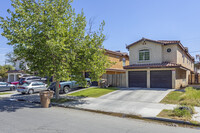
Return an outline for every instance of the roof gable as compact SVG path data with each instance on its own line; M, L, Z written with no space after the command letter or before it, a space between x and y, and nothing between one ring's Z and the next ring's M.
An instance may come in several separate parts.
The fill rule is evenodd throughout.
M189 54L188 49L189 48L184 47L179 40L153 40L145 38L143 38L125 47L128 49L132 46L140 42L145 41L143 42L147 41L152 42L163 45L167 45L176 44L180 47L183 52L185 52L185 53L190 59L194 61L194 58Z
M128 49L130 49L128 48L134 45L139 43L140 42L147 42L145 41L154 42L155 43L164 45L164 43L157 41L145 38L143 38L125 47Z

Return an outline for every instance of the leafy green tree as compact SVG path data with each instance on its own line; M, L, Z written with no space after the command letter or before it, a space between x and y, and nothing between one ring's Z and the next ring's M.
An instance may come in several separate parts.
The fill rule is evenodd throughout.
M3 65L5 66L0 66L0 77L1 77L3 81L7 81L6 80L8 76L7 71L12 70L14 70L14 67L10 65Z
M56 83L56 98L60 97L59 96L59 81L64 80L69 80L73 77L73 80L77 80L79 84L86 84L86 81L84 79L83 72L89 71L92 80L98 80L100 76L104 73L109 64L107 57L104 55L103 42L105 39L103 32L104 22L102 22L98 30L88 33L86 32L87 22L85 17L83 11L79 14L76 14L74 9L71 7L72 0L40 0L36 1L32 0L11 0L14 11L8 10L8 13L10 13L11 17L1 18L1 23L0 25L3 30L2 35L6 37L9 42L8 44L14 46L14 52L19 59L26 59L24 60L30 63L28 65L31 71L37 71L40 76L53 76Z

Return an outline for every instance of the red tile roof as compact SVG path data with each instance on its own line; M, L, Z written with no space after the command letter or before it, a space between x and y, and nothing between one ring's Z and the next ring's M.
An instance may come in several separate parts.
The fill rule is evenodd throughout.
M129 57L128 53L125 52L113 51L106 49L105 48L106 53L110 53L116 55L122 56L126 56Z
M24 73L24 71L18 70L9 70L11 71L7 71L7 73Z
M179 64L166 62L162 62L164 63L158 63L144 64L133 64L128 66L124 66L124 69L133 69L148 68L175 68L182 67L186 69L188 69Z
M180 41L178 40L157 40L157 41L165 44L169 44L180 43Z
M125 72L125 70L123 69L119 69L111 68L107 68L106 71L112 71L121 72Z

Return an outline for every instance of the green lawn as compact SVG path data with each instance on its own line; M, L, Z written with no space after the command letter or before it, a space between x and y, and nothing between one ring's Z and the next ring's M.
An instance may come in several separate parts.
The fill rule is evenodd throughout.
M3 95L12 94L12 93L0 92L0 95Z
M185 89L185 92L174 91L169 93L161 102L161 103L172 104L181 104L185 105L198 106L200 107L200 90L190 87L189 87Z
M104 88L93 87L80 91L69 94L67 95L71 96L75 96L86 97L96 97L94 98L99 97L108 93L112 92L116 90L117 90L119 89L114 87Z

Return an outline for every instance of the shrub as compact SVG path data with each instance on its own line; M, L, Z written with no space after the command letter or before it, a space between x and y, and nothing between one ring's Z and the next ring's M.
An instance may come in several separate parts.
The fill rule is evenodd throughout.
M193 113L194 114L195 113L194 108L193 106L189 106L183 105L185 106L180 106L175 108L173 111L173 115L179 117L184 117L189 120L191 119Z

